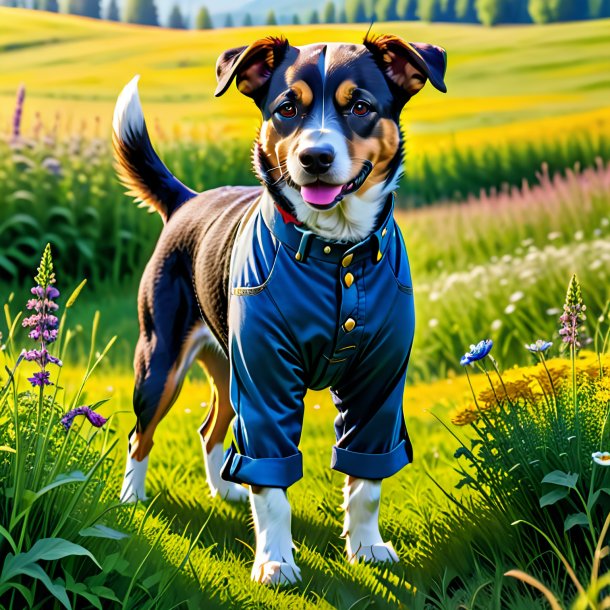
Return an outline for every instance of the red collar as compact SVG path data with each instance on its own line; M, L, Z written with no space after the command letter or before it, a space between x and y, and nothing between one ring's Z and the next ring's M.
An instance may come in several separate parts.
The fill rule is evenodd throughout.
M298 226L303 224L299 221L291 214L285 210L276 203L275 204L276 208L280 214L285 224L291 223Z

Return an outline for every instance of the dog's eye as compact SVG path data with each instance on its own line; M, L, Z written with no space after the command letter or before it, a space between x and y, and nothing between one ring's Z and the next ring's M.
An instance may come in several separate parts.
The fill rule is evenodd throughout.
M361 117L366 116L371 110L371 106L367 102L361 101L357 101L353 106L351 112L355 115Z
M285 102L278 108L277 113L281 116L285 118L293 118L297 115L297 110L296 105L292 102Z

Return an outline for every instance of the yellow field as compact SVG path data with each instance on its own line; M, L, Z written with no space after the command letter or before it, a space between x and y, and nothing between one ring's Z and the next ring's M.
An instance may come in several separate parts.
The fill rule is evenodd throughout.
M224 49L248 43L269 33L284 33L293 44L301 45L316 41L361 41L366 28L362 25L340 25L260 27L205 31L180 31L127 25L39 12L0 8L0 130L9 129L15 90L21 82L27 86L25 130L31 126L35 112L40 112L46 126L52 125L58 112L63 133L80 130L84 121L89 134L96 129L106 136L117 93L134 74L141 73L141 94L150 126L157 123L167 137L191 135L197 138L252 138L258 119L256 106L233 90L220 99L213 98L215 60ZM441 150L451 144L541 137L580 129L607 131L610 120L610 21L598 21L544 26L512 26L485 28L479 26L409 23L375 24L375 32L391 31L410 40L430 41L448 49L447 96L429 87L411 101L403 118L407 133L418 147Z

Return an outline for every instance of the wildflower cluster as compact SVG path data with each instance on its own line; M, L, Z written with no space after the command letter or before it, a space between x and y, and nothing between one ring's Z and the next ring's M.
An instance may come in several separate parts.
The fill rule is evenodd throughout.
M53 384L50 380L50 373L47 369L47 364L51 363L62 367L62 361L49 353L47 346L57 339L58 318L52 312L57 312L58 306L55 302L60 293L53 285L55 281L50 245L46 245L35 280L37 285L30 290L35 298L29 299L27 303L27 309L36 312L23 320L23 326L31 328L28 336L33 340L39 342L40 348L29 350L23 350L22 355L25 360L36 362L41 369L28 378L33 387L40 387Z
M564 344L578 350L581 346L581 337L583 329L581 323L585 321L586 317L585 313L586 307L583 302L582 298L580 285L575 274L573 275L570 282L567 293L565 303L563 307L563 313L560 318L561 326L559 334L562 338Z

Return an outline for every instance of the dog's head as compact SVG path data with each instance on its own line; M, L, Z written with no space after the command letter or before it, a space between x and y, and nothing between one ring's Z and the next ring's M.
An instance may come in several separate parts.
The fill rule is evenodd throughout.
M445 92L444 76L447 56L441 47L417 43L408 43L395 36L366 37L363 44L317 44L300 47L292 47L286 39L269 37L247 46L228 50L217 61L217 96L223 95L234 79L241 93L253 99L262 112L263 122L255 148L255 166L262 180L292 204L304 204L317 211L331 210L341 202L356 196L363 202L381 198L394 188L402 167L402 138L399 123L400 114L406 102L421 89L428 79L438 90Z

